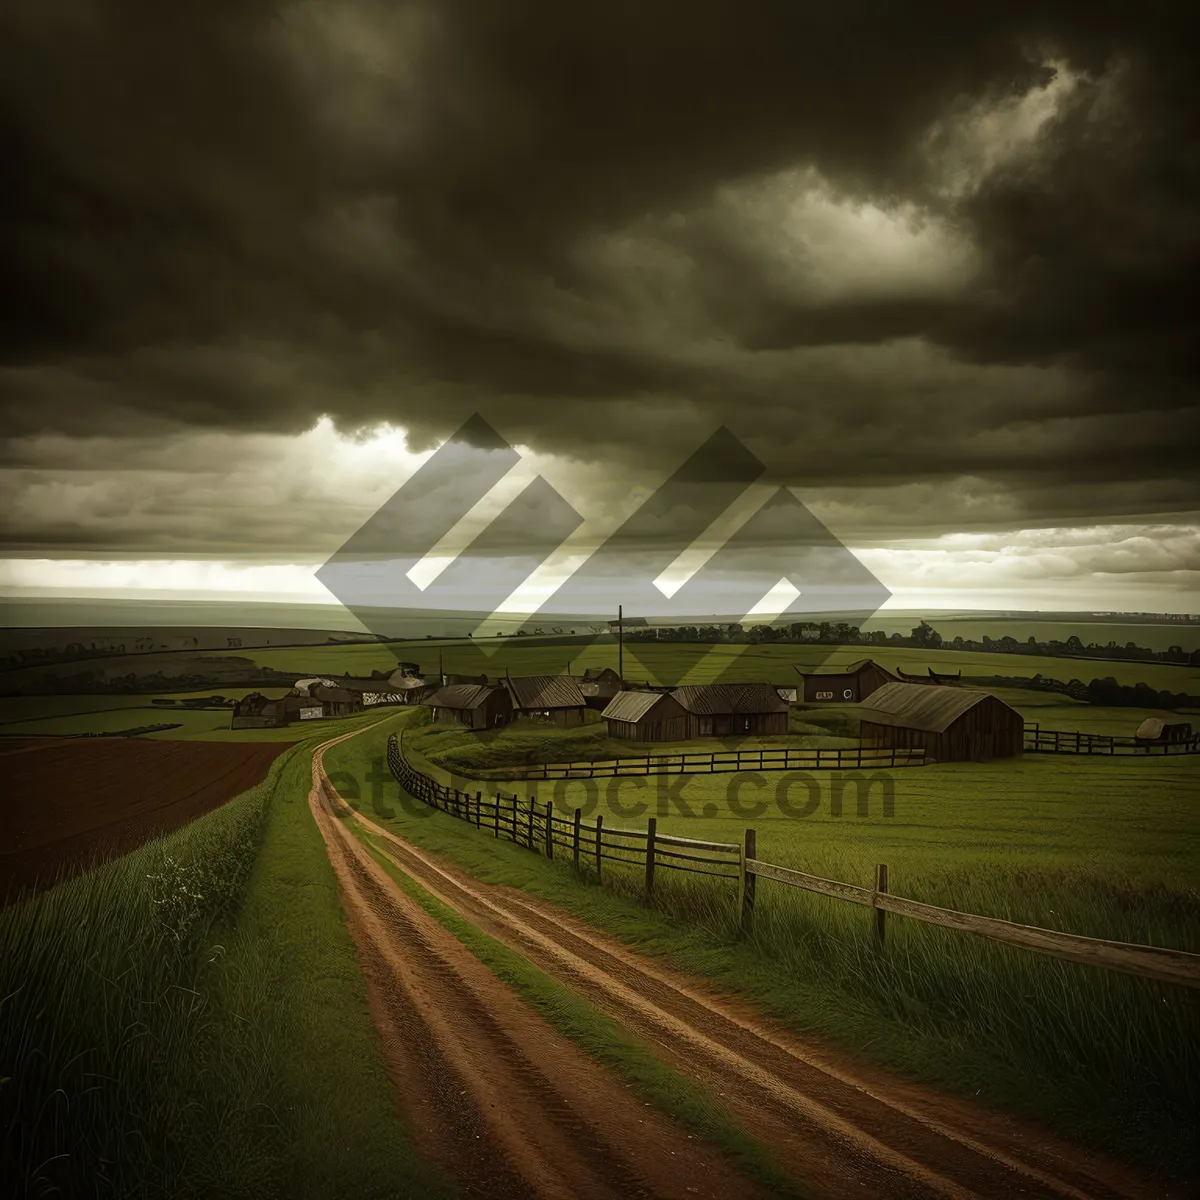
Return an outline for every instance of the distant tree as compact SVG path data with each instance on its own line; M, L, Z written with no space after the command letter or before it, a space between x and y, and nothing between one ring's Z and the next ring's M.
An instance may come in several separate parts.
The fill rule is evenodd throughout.
M910 636L912 644L920 648L936 648L942 645L942 636L926 621L922 620L918 626L912 629Z

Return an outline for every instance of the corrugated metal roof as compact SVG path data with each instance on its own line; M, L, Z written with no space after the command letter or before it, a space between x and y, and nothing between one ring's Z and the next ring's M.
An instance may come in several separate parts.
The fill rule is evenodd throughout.
M638 691L619 692L609 703L602 712L602 718L631 723L635 723L640 720L657 704L664 698L662 693Z
M696 715L719 715L778 712L787 710L788 705L779 695L774 685L767 683L731 683L727 684L687 685L674 689L670 694L687 711Z
M506 678L504 682L512 696L515 708L526 710L541 710L561 708L586 708L586 700L574 678L564 675L546 675L514 678Z
M990 692L974 689L930 687L924 684L894 682L885 684L870 695L867 702L859 706L861 719L870 722L936 733L941 733L966 712L991 696Z
M420 702L423 706L434 707L441 707L457 710L474 709L484 702L497 688L491 685L475 684L453 684L440 688Z

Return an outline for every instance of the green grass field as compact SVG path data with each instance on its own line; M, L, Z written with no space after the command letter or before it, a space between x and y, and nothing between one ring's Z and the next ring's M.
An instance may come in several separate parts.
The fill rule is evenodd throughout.
M919 894L921 878L932 870L1067 869L1128 878L1150 885L1170 881L1186 887L1200 886L1200 759L1194 756L1096 758L1032 754L990 763L948 763L876 773L866 814L859 814L856 785L844 793L841 816L833 815L833 788L843 776L834 771L808 772L783 785L783 773L546 781L520 785L510 782L461 786L533 794L562 811L604 812L607 824L644 829L647 816L656 815L659 831L721 842L741 842L746 826L756 828L760 857L851 882L868 883L878 862L890 865L894 891L946 904L945 893ZM405 745L447 782L469 775L468 763L483 736L432 724L407 733ZM1003 910L984 913L1055 925L1057 919L1026 889L1014 889ZM545 759L557 755L558 734L573 753L579 744L579 731L551 731L535 728L509 737L542 744ZM883 779L893 791L894 816L883 815ZM1099 936L1119 936L1100 927L1074 930ZM675 749L696 748L703 743L690 741ZM1200 930L1189 948L1200 951Z
M1065 640L1074 634L1085 644L1106 645L1113 641L1123 647L1130 642L1159 652L1177 645L1188 651L1200 648L1200 624L1192 623L1092 621L1073 619L1056 619L1050 614L1031 618L1003 618L964 614L950 616L931 616L926 619L948 642L961 635L966 640L981 641L985 635L997 639L1008 635L1023 643L1031 636L1038 641ZM883 629L889 634L896 632L907 635L920 619L916 614L895 615L886 609L863 624L866 630Z
M174 740L187 739L244 742L287 742L303 740L314 736L313 726L305 721L275 728L230 729L231 710L227 708L190 710L181 706L161 706L150 703L152 697L134 698L145 702L131 705L131 697L77 696L60 696L21 698L38 716L0 725L0 747L4 735L21 737L114 732L161 723L173 723L180 727L143 735L159 739ZM168 698L198 697L213 694L206 691L199 693L163 693ZM366 712L347 720L368 723L378 714ZM272 698L284 695L287 689L258 689ZM239 697L254 689L233 689L219 694ZM323 729L334 723L326 719L319 726Z
M175 833L0 913L0 1119L6 1129L21 1121L23 1136L0 1143L0 1174L23 1195L222 1196L251 1198L445 1196L446 1185L418 1160L407 1131L401 1127L367 1008L365 984L341 910L335 876L307 806L312 739L278 761L265 783ZM347 729L332 722L321 730L322 739Z
M485 880L529 889L638 947L719 982L799 1029L864 1057L1042 1120L1154 1165L1198 1169L1191 1119L1200 1097L1200 1005L1187 990L1054 960L963 934L893 918L885 954L872 947L868 915L851 905L761 881L753 939L735 940L735 884L661 871L653 905L640 898L641 872L606 865L604 888L579 880L560 856L552 862L400 795L394 783L379 784L385 733L412 718L402 715L327 755L326 766L350 803L407 839L449 856ZM864 817L849 797L839 818L829 812L829 773L814 777L821 803L803 819L749 809L756 800L774 801L774 785L729 797L729 777L691 779L670 796L659 830L736 843L748 824L759 830L758 857L866 885L877 862L890 864L892 892L957 909L1081 933L1200 950L1200 779L1190 760L1072 760L1030 757L1003 764L957 764L895 772L895 814L884 818L877 793ZM603 791L605 823L640 828L659 803L657 790L620 779L611 796L628 814L619 817ZM563 812L586 799L581 781L537 785L536 794ZM434 726L405 742L441 736ZM627 810L638 800L651 806L640 816ZM698 814L681 815L679 799Z
M964 675L1030 677L1036 674L1063 680L1113 677L1121 684L1144 682L1157 689L1200 694L1200 667L1158 663L1059 658L992 653L854 646L821 648L799 644L762 645L629 642L624 647L626 678L671 684L687 676L689 682L705 682L717 677L742 680L765 679L778 683L796 683L795 665L802 670L820 666L831 668L869 656L889 668L921 673L931 665L935 670L962 671ZM362 646L265 649L245 652L258 665L289 671L357 675L395 666L397 658L418 662L425 671L436 672L440 656L445 672L494 675L560 673L570 667L576 674L587 667L617 666L618 644L607 636L590 646L528 638L500 639L478 644L467 641L396 643L393 648Z

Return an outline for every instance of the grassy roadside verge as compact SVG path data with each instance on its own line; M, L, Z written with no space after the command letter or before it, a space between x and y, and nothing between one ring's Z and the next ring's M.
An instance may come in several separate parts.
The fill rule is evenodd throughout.
M332 725L277 758L263 783L180 830L0 912L0 1175L18 1195L211 1197L440 1196L446 1189L420 1165L398 1118L366 1006L365 986L341 912L335 878L307 806L312 745L343 730Z
M536 969L529 961L483 932L434 897L397 866L376 837L351 818L350 829L394 881L431 916L439 922L527 1004L585 1052L629 1082L641 1097L692 1133L717 1147L740 1172L771 1189L774 1196L802 1198L806 1195L759 1143L747 1135L724 1109L699 1086L659 1060L654 1053L583 997Z
M587 884L559 859L552 862L400 795L394 782L373 783L386 734L404 720L400 718L329 756L327 769L359 784L342 792L364 815L426 849L442 854L485 882L521 888L620 938L627 944L742 997L796 1030L851 1054L986 1104L1016 1113L1176 1178L1194 1180L1200 1172L1200 1150L1194 1140L1194 1113L1200 1105L1200 996L1181 988L1065 963L936 928L896 922L885 955L873 951L861 913L819 897L760 889L757 936L742 943L730 937L731 895L691 883L646 905L631 889ZM1191 920L1187 910L1162 912L1163 923Z

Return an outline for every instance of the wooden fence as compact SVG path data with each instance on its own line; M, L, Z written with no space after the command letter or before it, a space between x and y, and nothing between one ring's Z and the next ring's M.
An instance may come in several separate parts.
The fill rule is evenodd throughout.
M738 886L738 920L742 934L751 932L759 878L870 908L873 912L873 937L881 947L885 941L887 913L950 929L959 930L1049 956L1200 989L1200 954L1076 935L946 909L890 894L887 865L877 865L873 888L835 881L757 859L755 830L746 828L743 843L725 843L658 834L655 818L649 818L646 830L627 830L605 825L602 813L587 823L577 807L568 818L554 814L552 801L539 806L535 796L522 797L498 791L485 798L482 788L473 793L444 785L412 767L394 733L388 738L387 755L390 772L411 796L550 859L569 854L576 870L589 869L602 881L606 861L642 870L646 894L653 894L657 869L677 870L731 879Z
M604 824L602 813L588 824L577 807L569 818L555 814L552 801L540 805L535 796L522 797L499 790L485 795L482 789L472 793L440 783L412 767L393 733L388 740L387 755L390 772L410 795L459 818L549 858L569 853L576 869L589 868L602 879L604 862L615 862L644 870L646 891L653 892L656 868L681 870L738 880L741 868L742 849L739 844L704 841L657 834L655 818L650 818L646 830L627 830Z
M478 773L481 779L501 780L517 777L523 780L542 780L674 774L711 774L750 771L816 770L870 768L880 769L924 765L925 751L919 748L879 748L859 746L842 748L769 748L619 757L609 760L527 764Z
M1142 740L1129 736L1117 736L1073 731L1043 730L1035 723L1026 723L1024 727L1024 752L1082 755L1137 755L1200 754L1200 734L1175 742Z

